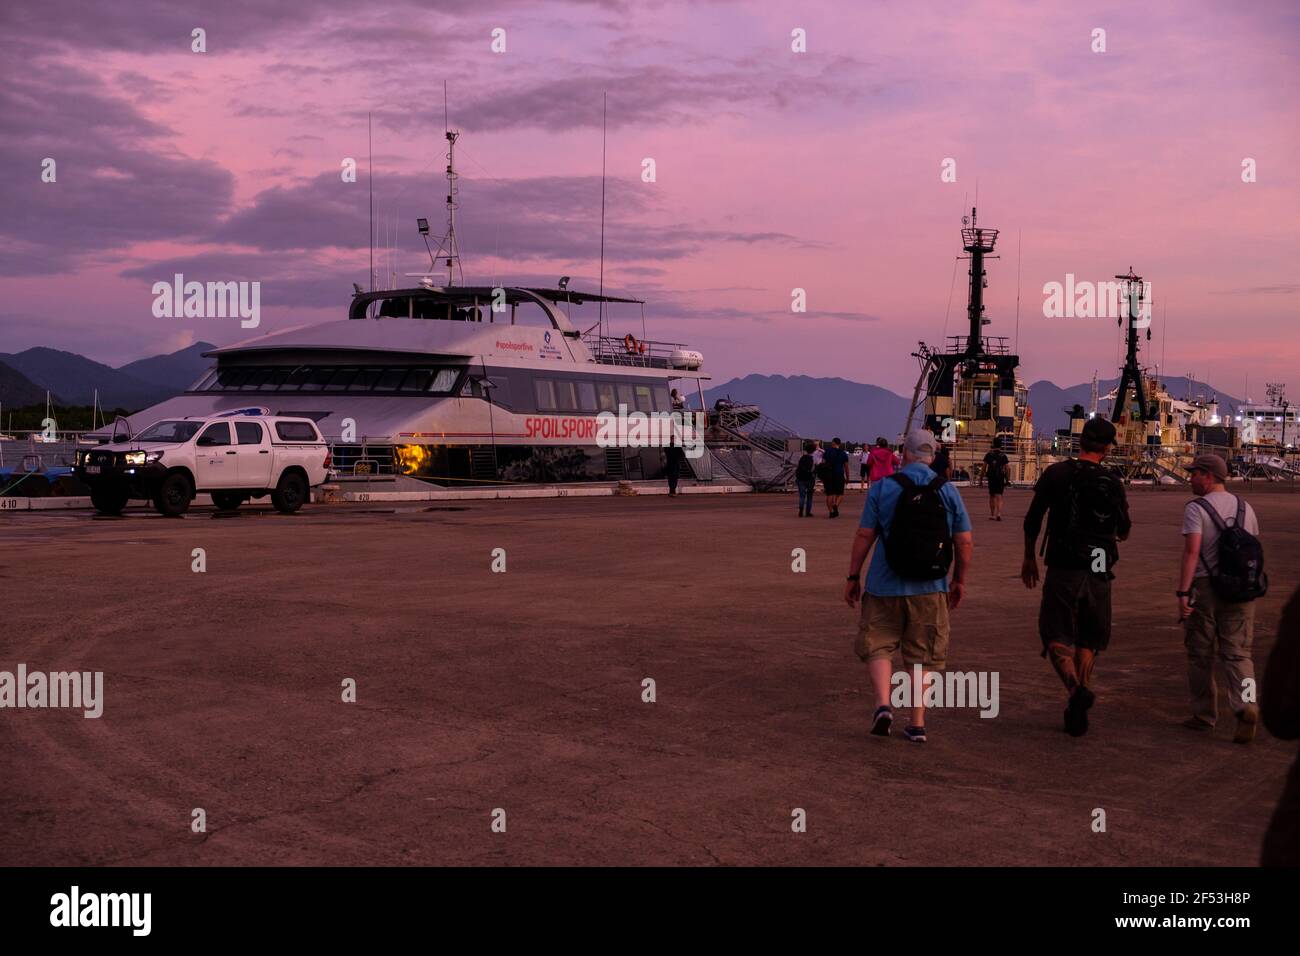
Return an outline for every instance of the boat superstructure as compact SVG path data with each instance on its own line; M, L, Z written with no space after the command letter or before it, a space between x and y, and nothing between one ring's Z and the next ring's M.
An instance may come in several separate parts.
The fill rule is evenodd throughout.
M1006 337L984 335L984 329L992 322L985 314L984 291L988 285L985 260L993 257L999 230L978 225L976 209L962 219L962 247L970 264L967 307L968 333L964 336L949 336L943 350L921 343L914 355L922 364L905 431L910 429L918 408L923 404L921 421L949 448L954 469L980 473L984 458L997 439L1010 462L1012 481L1033 481L1037 478L1038 461L1033 440L1032 412L1028 404L1028 389L1018 376L1019 358L1008 345Z

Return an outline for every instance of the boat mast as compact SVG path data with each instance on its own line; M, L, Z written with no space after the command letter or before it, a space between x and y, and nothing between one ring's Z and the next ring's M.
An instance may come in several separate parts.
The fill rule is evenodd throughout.
M448 274L447 285L454 286L454 271L459 269L463 283L463 269L460 265L460 259L455 231L455 212L458 207L458 189L457 185L458 175L455 171L454 162L454 147L460 133L450 129L447 105L447 86L444 80L444 113L445 135L448 144L446 174L448 184L446 197L447 213L447 233L440 242L434 259L444 259Z
M1138 323L1143 311L1142 304L1145 298L1145 288L1143 277L1136 275L1131 266L1129 272L1114 277L1122 282L1127 311L1128 324L1126 336L1126 358L1111 415L1111 421L1118 421L1120 415L1126 413L1128 391L1131 385L1138 407L1139 419L1145 424L1151 420L1150 410L1147 404L1138 357ZM1121 324L1125 321L1122 315L1118 320ZM1151 335L1148 322L1147 339Z

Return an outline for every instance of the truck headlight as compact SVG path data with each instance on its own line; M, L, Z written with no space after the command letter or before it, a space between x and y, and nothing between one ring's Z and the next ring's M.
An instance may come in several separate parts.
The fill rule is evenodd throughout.
M84 465L86 456L86 452L78 449L75 453L75 466L80 467Z
M145 459L145 463L153 463L159 461L163 456L164 452L160 450L146 454Z
M146 460L146 453L142 451L134 451L125 453L124 459L126 464L136 466L145 464Z

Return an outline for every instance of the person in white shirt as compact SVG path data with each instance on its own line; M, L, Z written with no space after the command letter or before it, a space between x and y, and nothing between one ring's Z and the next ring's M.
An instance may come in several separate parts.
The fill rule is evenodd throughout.
M1258 520L1251 506L1225 490L1227 464L1220 456L1209 454L1196 458L1189 469L1191 486L1198 497L1185 506L1182 527L1184 542L1178 590L1180 620L1184 623L1191 696L1192 716L1183 723L1188 729L1207 731L1213 728L1218 718L1218 694L1214 671L1216 655L1227 673L1229 703L1238 720L1234 741L1247 744L1255 737L1260 710L1254 699L1255 676L1252 652L1255 605L1253 601L1229 601L1216 593L1208 581L1217 570L1219 529L1200 501L1213 508L1225 525L1234 525L1242 506L1242 527L1254 536L1259 534Z

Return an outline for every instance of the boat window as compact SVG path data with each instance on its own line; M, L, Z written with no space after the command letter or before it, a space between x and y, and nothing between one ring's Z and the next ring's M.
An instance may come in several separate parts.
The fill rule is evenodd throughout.
M551 411L556 409L556 399L553 381L542 379L538 379L535 383L537 402L539 411Z
M433 379L432 384L428 389L432 392L440 394L450 394L454 388L458 375L458 370L454 369L439 369Z
M288 376L290 369L281 367L272 369L271 373L263 383L259 386L259 390L266 391L271 391L280 389Z
M670 395L666 384L658 384L653 387L656 407L658 411L672 411L672 404Z
M279 390L286 391L295 391L299 389L312 370L306 366L299 366L290 370Z
M644 412L650 412L654 411L651 387L639 385L635 387L636 404L637 410Z
M556 393L556 405L559 409L568 411L577 409L577 404L574 381L562 380L555 383Z
M247 378L249 374L249 370L244 368L230 368L220 370L217 385L216 383L215 390L233 389L238 389Z
M404 368L390 368L383 370L375 387L375 391L392 391L397 390L409 371Z
M302 385L302 391L321 391L334 375L335 369L327 367L317 367L311 369L306 379Z
M191 390L194 391L203 391L210 390L218 376L218 370L214 368L205 373L203 377Z
M433 369L422 368L411 370L401 385L400 390L405 391L426 391L433 377Z
M232 445L228 421L211 424L202 432L197 440L196 445L206 447Z
M629 411L633 410L635 406L634 395L632 386L628 384L618 384L617 388L618 404L624 406Z
M348 387L348 391L367 391L371 390L380 377L382 370L377 368L367 368L361 370L355 379Z
M335 371L333 376L325 386L325 390L330 391L339 391L346 390L356 377L359 371L357 368L343 368Z
M615 398L615 389L613 383L597 383L598 404L601 411L617 412L617 404Z
M269 368L254 368L250 370L248 378L240 385L241 389L249 390L259 388L267 379L275 369Z
M578 403L579 407L582 411L591 412L597 411L596 389L594 383L585 381L577 383Z
M240 445L257 445L262 443L263 437L263 431L259 422L239 421L235 425L237 440Z

